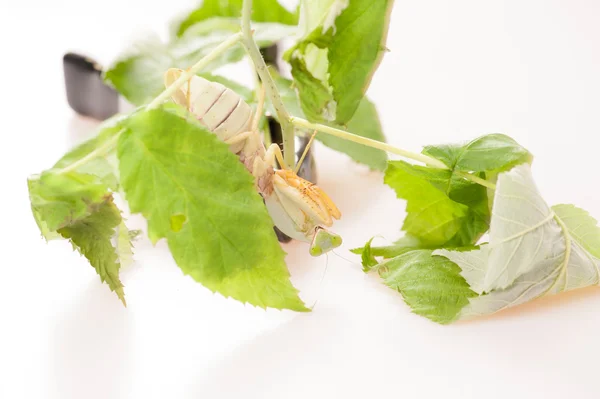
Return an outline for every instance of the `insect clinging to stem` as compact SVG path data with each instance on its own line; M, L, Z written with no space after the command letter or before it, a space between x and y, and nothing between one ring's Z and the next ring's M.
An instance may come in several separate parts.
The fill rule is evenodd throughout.
M210 131L217 135L219 139L230 145L231 151L239 156L240 160L255 178L255 183L258 191L264 199L267 209L274 223L282 232L295 239L310 243L310 255L319 256L341 245L342 237L324 228L332 226L333 220L341 218L341 213L335 204L322 189L298 176L296 171L290 169L283 160L281 150L277 144L272 144L266 150L261 138L258 127L263 110L265 98L264 87L260 93L256 112L234 91L218 83L209 81L199 76L193 76L171 96L173 101L185 107ZM184 70L172 68L165 73L164 80L167 87L180 77ZM282 169L274 169L276 159Z

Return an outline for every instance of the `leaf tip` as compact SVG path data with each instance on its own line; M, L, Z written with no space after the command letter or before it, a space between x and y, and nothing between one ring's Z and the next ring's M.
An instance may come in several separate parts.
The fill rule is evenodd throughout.
M125 308L127 308L127 303L125 298L124 293L121 289L120 292L117 292L117 297L118 295L119 299Z

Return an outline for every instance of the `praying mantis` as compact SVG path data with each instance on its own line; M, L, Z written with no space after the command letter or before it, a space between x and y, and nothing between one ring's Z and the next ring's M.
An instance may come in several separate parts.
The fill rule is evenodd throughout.
M266 150L259 133L259 123L263 110L265 98L264 89L260 91L256 112L234 91L218 83L209 81L199 76L193 76L170 97L174 102L187 108L208 130L212 132L222 141L229 145L232 152L239 156L240 160L254 177L257 190L264 200L267 209L275 225L284 233L297 240L310 243L309 252L312 256L319 256L342 245L342 237L324 228L332 226L334 219L340 219L341 213L335 204L322 189L298 176L297 170L292 170L284 161L281 150L277 144L271 144ZM164 83L168 87L179 78L184 71L176 68L171 68L164 74ZM275 169L275 159L279 164L282 169Z

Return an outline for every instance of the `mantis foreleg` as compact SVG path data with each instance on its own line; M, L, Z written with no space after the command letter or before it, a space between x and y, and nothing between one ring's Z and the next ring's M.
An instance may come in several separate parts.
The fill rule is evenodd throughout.
M282 169L287 170L289 169L284 160L282 152L278 144L274 144L276 143L270 145L266 153L264 158L266 163L270 165L274 165L275 158L278 161Z

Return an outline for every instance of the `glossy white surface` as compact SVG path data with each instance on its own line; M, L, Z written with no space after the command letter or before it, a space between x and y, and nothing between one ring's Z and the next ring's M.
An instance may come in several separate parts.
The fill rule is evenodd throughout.
M74 116L65 100L61 57L68 49L83 50L105 63L143 30L165 29L167 19L195 1L102 0L0 1L2 144L0 148L2 208L0 295L0 398L120 399L177 398L489 398L598 398L597 361L600 356L600 291L593 288L542 300L480 320L443 327L411 314L400 298L373 276L365 276L349 250L379 233L391 241L398 237L404 206L375 174L318 145L320 184L338 204L345 217L334 226L346 241L339 257L312 259L303 244L286 245L290 270L307 303L318 302L312 314L257 310L213 294L180 273L162 241L154 249L146 239L137 242L136 264L123 273L128 305L126 310L81 257L64 242L44 243L30 214L25 177L50 166L64 151L89 135L94 123ZM505 132L535 153L534 176L549 203L575 203L600 218L600 190L598 186L598 150L600 130L600 3L594 0L427 1L401 0L395 6L386 57L368 93L377 102L389 142L416 151L424 144L469 139L485 133ZM131 226L145 226L142 218L132 217ZM327 262L326 278L320 283Z

